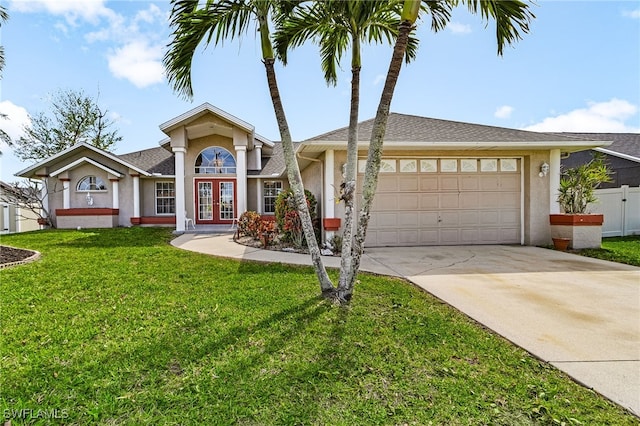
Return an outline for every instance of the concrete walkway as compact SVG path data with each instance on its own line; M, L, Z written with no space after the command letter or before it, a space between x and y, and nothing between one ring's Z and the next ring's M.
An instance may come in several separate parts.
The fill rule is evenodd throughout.
M534 247L510 246L456 246L448 247L375 248L367 250L363 256L361 270L381 274L404 277L519 346L563 371L581 383L640 416L640 268ZM257 249L236 244L229 234L219 235L185 234L172 241L173 245L182 249L238 259L308 265L311 258L307 255ZM339 257L323 257L326 267L339 267Z

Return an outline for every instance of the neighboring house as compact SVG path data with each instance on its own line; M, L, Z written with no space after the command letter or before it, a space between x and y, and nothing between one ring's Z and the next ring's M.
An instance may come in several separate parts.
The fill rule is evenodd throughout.
M609 146L594 148L590 150L574 153L562 159L562 166L568 168L587 163L592 159L595 152L603 153L606 161L613 172L612 177L612 182L602 184L596 191L598 201L591 206L591 212L604 214L603 233L604 237L635 235L640 235L640 133L560 133L560 135L592 140L613 141Z
M379 183L368 233L367 246L382 246L468 244L546 244L550 243L549 212L559 212L554 196L559 183L561 155L605 145L607 142L590 141L558 135L523 131L392 113L389 117ZM60 228L148 225L171 225L183 233L189 218L197 225L230 224L245 210L254 210L266 215L273 214L276 195L288 186L281 145L256 134L252 125L209 104L203 104L161 125L160 129L169 137L159 147L122 155L111 154L85 144L76 145L20 172L19 176L43 180L49 193L48 202ZM305 187L315 194L319 202L319 217L342 217L344 205L337 203L346 155L347 127L297 143L296 149ZM359 129L360 149L359 172L363 172L373 119L361 123Z
M589 140L608 141L612 142L608 147L600 147L585 151L573 153L567 157L562 159L562 166L568 168L577 166L589 162L593 157L594 151L605 155L606 160L613 172L612 178L612 182L602 184L600 188L618 188L624 185L633 186L640 186L640 133L558 133L560 135L585 139Z
M31 231L41 229L37 221L38 216L27 206L17 200L18 197L14 196L16 189L4 182L0 181L0 234Z

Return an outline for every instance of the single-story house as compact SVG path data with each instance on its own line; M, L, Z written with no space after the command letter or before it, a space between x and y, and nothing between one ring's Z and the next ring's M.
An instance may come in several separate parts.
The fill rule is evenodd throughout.
M16 191L23 191L23 189L18 189L11 185L4 182L0 181L0 234L5 234L38 230L42 227L37 223L38 216L29 206L21 202L21 196L16 196Z
M609 145L602 141L587 141L579 138L465 123L392 113L389 117L379 183L366 242L368 246L392 246L478 244L514 244L537 245L550 243L549 213L559 212L555 192L559 184L561 158L568 153ZM206 103L160 125L167 138L157 147L121 155L112 154L85 144L76 145L19 172L17 176L43 180L49 207L60 228L148 225L169 225L182 232L192 225L231 224L245 210L254 210L264 215L273 214L276 195L288 186L281 144L257 135L253 125ZM305 187L314 193L319 202L319 216L325 218L342 217L344 208L337 200L346 156L347 127L296 143L296 151ZM359 124L359 172L363 172L373 119Z

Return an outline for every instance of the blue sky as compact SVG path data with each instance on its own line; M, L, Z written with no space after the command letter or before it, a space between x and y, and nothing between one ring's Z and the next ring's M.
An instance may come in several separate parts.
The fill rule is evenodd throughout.
M421 23L417 35L422 42L417 59L402 71L392 105L392 111L429 117L537 131L640 132L640 4L636 1L559 1L540 0L531 8L537 17L531 24L531 32L498 58L493 25L459 8L447 29L434 35L426 22ZM169 1L40 0L0 0L9 9L9 21L2 26L0 34L6 60L0 92L0 111L10 116L0 126L16 139L31 115L47 110L47 97L61 89L81 90L97 99L100 106L109 111L123 139L114 152L124 153L156 146L164 137L158 125L206 101L254 125L258 133L273 140L279 140L256 38L252 35L218 48L200 49L195 57L193 75L195 96L191 102L178 97L164 79L161 62L170 32L167 20ZM345 61L337 87L328 87L323 80L316 47L310 44L291 53L287 68L278 67L279 84L294 140L302 140L348 124L350 69ZM392 49L388 46L372 46L363 51L361 121L374 116ZM14 181L12 174L30 165L17 161L9 147L1 146L1 180Z

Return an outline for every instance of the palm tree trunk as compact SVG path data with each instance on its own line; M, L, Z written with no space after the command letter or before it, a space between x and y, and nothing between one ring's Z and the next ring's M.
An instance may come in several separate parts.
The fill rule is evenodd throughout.
M373 126L369 147L363 187L363 198L359 213L359 221L354 246L353 264L348 282L342 297L349 301L352 294L357 272L359 269L370 216L370 212L378 182L378 174L381 162L383 143L390 106L406 50L409 35L413 28L412 21L403 20L399 27L399 31L376 115Z
M347 155L347 162L341 199L345 201L345 223L343 233L343 240L342 245L340 275L338 287L338 299L342 301L349 301L353 293L349 289L350 278L353 273L353 235L355 211L355 198L357 182L358 131L359 92L360 84L360 66L353 66L352 71L351 96L350 116L348 136ZM355 40L354 45L359 44Z
M292 140L278 88L274 67L274 58L267 58L263 60L265 66L268 84L269 89L281 137L289 183L294 195L294 198L301 221L304 234L306 238L313 265L321 288L322 294L326 297L333 297L335 289L329 277L323 264L319 247L315 235L310 214L307 205L299 167L296 159Z

